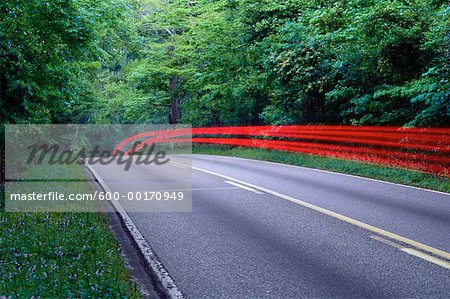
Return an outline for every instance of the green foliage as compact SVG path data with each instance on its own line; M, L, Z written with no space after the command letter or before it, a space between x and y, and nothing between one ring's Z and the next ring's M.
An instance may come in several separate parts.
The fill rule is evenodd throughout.
M1 88L0 105L3 113L2 122L36 123L69 122L77 111L77 105L94 101L92 78L97 70L114 62L127 51L125 46L127 39L131 34L128 28L132 11L125 1L61 0L50 1L32 0L8 0L0 2L0 52Z
M210 1L206 0L192 1L177 0L168 2L139 1L137 29L141 42L141 57L138 64L131 64L121 78L121 90L127 90L128 95L117 93L124 101L109 101L107 105L122 107L115 109L118 117L107 117L131 122L125 107L134 107L138 101L147 117L135 116L136 121L150 121L168 119L170 106L178 98L183 122L201 125L324 123L369 124L422 126L445 125L449 122L449 87L448 82L449 44L449 7L447 2L426 0L404 1L336 1L302 0L278 1L272 0ZM143 99L152 99L156 105L151 105ZM175 78L177 86L170 85Z
M5 115L2 121L15 122L141 123L176 122L191 123L196 126L208 125L320 123L425 126L449 125L450 119L449 89L450 7L447 1L425 0L354 1L290 0L286 1L266 0L188 0L119 0L95 1L91 0L23 1L8 0L1 3L0 35L1 93L1 105Z
M0 212L0 258L2 262L0 269L0 294L8 298L26 297L27 298L140 298L139 292L132 285L126 269L120 256L117 241L108 229L106 216L93 213L10 213Z
M107 0L103 1L87 0L2 0L0 4L0 99L1 119L0 178L4 178L3 148L5 123L66 123L70 122L85 123L94 121L95 112L99 109L98 91L105 78L101 76L106 70L117 71L132 58L137 44L132 25L133 11L127 0ZM125 298L136 298L140 296L137 290L133 288L119 253L117 241L108 229L105 217L97 214L80 214L6 213L1 211L4 203L4 188L2 179L0 186L0 296L36 298L95 298L102 297Z

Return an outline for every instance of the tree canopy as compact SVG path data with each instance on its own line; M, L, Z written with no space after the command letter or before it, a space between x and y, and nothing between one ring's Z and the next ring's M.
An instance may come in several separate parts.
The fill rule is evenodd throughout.
M160 0L108 0L104 1L82 0L4 0L0 5L0 50L2 122L153 123L191 123L195 126L260 124L324 124L442 126L450 124L450 6L447 1L429 0L347 0L333 1L311 0Z

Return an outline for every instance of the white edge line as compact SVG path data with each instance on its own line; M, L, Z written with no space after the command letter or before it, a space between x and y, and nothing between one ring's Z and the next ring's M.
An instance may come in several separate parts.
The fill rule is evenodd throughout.
M243 189L257 194L263 194L263 193L254 189L238 183L231 181L227 181L227 180L224 182L232 185Z
M134 240L138 247L147 264L156 275L159 282L164 290L171 299L183 299L185 298L157 256L149 244L118 201L112 200L111 202L118 213L129 233ZM87 164L87 168L89 169L103 189L107 192L111 192L111 190L105 182L92 166Z
M444 258L450 261L450 253L444 251L433 247L390 232L365 223L357 220L332 211L312 204L275 191L246 182L224 175L200 168L196 167L192 167L192 169L200 171L242 184L246 185L250 187L272 195L310 209L321 213L350 224L375 233L394 240L407 244L411 246L433 254Z
M450 193L429 189L412 186L380 180L361 176L343 173L338 172L334 171L320 169L288 164L279 163L270 161L258 160L246 158L227 156L215 155L197 154L193 154L194 157L195 155L202 156L216 156L228 158L244 160L248 161L279 165L279 166L283 166L297 168L313 171L321 172L340 175L350 177L362 179L382 183L399 186L413 189L436 193L446 195L450 195ZM416 171L414 170L402 169L398 168L401 170L412 171ZM359 161L348 160L350 161L357 162ZM376 165L382 167L384 165ZM418 171L416 172L423 173Z

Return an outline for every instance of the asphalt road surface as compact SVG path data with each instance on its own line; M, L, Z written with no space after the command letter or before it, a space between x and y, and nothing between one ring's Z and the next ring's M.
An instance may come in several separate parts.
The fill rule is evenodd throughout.
M185 171L192 172L192 192L193 200L191 213L162 213L130 212L129 216L153 249L183 294L188 298L300 298L304 297L351 298L371 297L376 298L433 297L450 298L450 195L334 173L243 159L202 155L192 155L192 169L188 157L180 157L170 165L174 173ZM95 169L112 191L125 192L146 189L146 179L151 180L155 174L144 166L132 167L127 173L119 166L109 165L105 166L95 165ZM117 183L125 178L132 179L134 183Z

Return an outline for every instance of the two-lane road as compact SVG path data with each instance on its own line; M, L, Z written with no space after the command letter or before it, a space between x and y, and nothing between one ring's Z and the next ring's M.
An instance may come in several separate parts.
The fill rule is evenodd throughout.
M450 298L450 195L334 173L270 163L242 159L201 155L192 155L193 213L128 213L133 222L151 246L183 294L189 298L227 298L372 297L435 297ZM133 191L137 186L115 183L119 178L130 177L133 171L138 172L141 184L145 184L146 175L150 179L153 174L144 167L132 167L128 173L113 165L101 166L96 165L95 169L112 191L126 192ZM172 165L174 172L181 171L184 165L189 165L188 157L181 157Z

